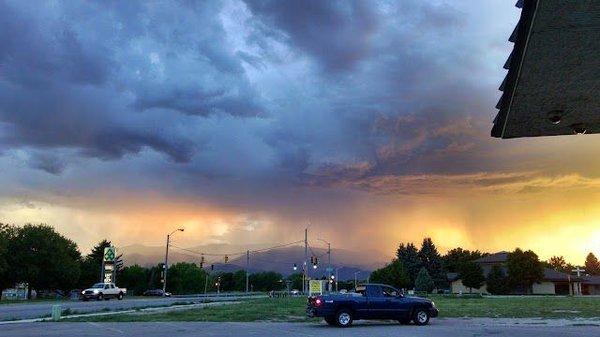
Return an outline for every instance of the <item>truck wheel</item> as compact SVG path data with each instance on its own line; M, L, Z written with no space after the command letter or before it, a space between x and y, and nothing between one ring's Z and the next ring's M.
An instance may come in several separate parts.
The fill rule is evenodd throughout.
M104 299L104 297L102 293L99 293L97 297L97 300L100 301Z
M429 324L428 323L430 318L428 311L425 309L419 308L414 311L413 320L415 324L420 326Z
M332 325L332 326L336 325L336 321L335 317L327 316L328 317L324 317L324 319L328 325Z
M336 324L341 327L347 327L351 325L353 320L352 314L349 310L345 309L341 309L343 310L338 311L336 315Z
M117 298L119 299L117 300L122 300L123 298L123 293L119 293Z

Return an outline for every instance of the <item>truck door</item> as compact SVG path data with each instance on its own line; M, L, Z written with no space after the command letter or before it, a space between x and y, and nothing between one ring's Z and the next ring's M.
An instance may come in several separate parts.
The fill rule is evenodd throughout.
M383 286L382 289L383 295L386 299L386 305L388 309L388 314L391 318L396 319L405 318L409 313L410 305L406 299L406 298L400 295L398 290L391 287Z
M377 285L367 285L367 295L369 311L369 318L380 319L390 318L392 312L390 306L389 299L384 296L381 286Z

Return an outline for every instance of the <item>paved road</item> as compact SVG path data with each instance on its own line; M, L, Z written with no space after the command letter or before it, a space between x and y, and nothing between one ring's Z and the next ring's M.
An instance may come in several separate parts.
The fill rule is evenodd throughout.
M191 297L189 298L143 298L125 299L121 301L114 299L107 301L91 301L87 302L77 301L46 302L32 303L8 304L0 305L0 321L35 318L47 316L51 313L52 306L59 303L63 309L70 309L72 313L87 313L104 311L108 308L112 311L129 309L170 305L176 302L188 302L199 303L204 300L197 297ZM228 297L207 297L206 300L214 301L233 300L239 299L240 297L230 296Z
M244 336L255 337L286 336L332 336L357 336L371 337L388 336L401 337L405 336L434 337L492 336L497 337L565 337L580 337L600 336L600 326L574 326L530 325L514 324L508 325L489 323L482 324L480 320L438 319L428 326L423 327L413 326L402 326L397 324L382 322L359 322L355 325L346 329L331 327L324 324L304 323L265 323L261 322L251 323L182 322L124 323L38 323L4 325L0 327L0 337L27 337L31 336L66 337L85 336L96 337L116 336L149 337L175 336L180 337L203 336Z

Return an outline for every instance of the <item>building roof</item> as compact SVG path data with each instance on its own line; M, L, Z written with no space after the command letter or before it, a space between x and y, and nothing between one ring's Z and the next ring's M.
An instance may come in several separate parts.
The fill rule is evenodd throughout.
M593 285L600 285L600 275L596 275L598 276L584 276L583 279L583 283Z
M547 281L565 281L565 282L578 280L576 276L572 276L568 274L560 272L550 268L544 268L544 280Z
M502 95L496 107L498 111L491 133L492 137L507 138L560 135L579 133L600 133L600 115L597 110L600 105L600 78L597 71L600 67L600 1L589 0L571 1L554 1L520 0L516 6L522 9L520 19L508 41L514 42L514 48L504 66L509 71L500 87Z
M501 251L493 254L487 255L476 260L474 261L477 263L483 264L487 264L502 263L507 261L509 253L505 251Z

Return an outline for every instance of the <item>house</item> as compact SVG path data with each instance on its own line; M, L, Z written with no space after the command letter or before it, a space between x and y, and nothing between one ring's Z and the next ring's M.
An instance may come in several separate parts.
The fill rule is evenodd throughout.
M600 293L600 277L594 277L580 278L548 268L544 268L544 276L541 282L533 284L531 292L529 292L525 289L516 288L511 290L510 294L522 294L557 295L579 295L588 293L593 294ZM497 253L488 255L474 261L481 266L484 274L487 278L493 266L499 266L503 269L505 274L508 274L506 264L509 252L502 251ZM482 287L470 289L464 286L458 273L448 273L448 279L451 283L451 289L452 293L477 293L488 294L485 283Z
M600 295L600 275L596 276L585 276L583 277L582 288L582 294L585 295Z

